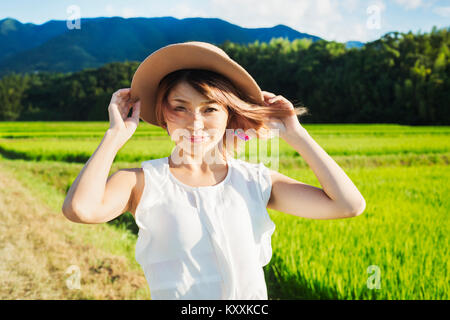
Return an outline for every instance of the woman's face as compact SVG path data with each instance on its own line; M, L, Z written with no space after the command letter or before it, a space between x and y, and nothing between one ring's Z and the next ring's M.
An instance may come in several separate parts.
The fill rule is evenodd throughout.
M207 152L214 148L219 148L226 128L228 117L228 112L227 108L215 102L209 100L204 96L199 93L186 82L182 82L173 88L168 96L169 108L170 112L166 117L167 128L172 140L184 151L193 156L202 156ZM196 137L201 139L192 139Z

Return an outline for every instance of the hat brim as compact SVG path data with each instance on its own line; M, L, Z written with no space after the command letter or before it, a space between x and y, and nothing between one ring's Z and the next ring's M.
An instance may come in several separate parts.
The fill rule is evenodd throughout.
M232 59L221 49L211 44L202 42L196 42L179 43L166 46L150 54L138 67L133 77L131 84L131 98L134 101L140 100L141 105L140 118L149 123L154 125L158 125L155 113L156 95L158 86L161 79L169 73L182 69L204 69L214 71L225 76L236 86L242 90L252 98L262 104L264 102L264 98L260 88L253 78L245 69Z

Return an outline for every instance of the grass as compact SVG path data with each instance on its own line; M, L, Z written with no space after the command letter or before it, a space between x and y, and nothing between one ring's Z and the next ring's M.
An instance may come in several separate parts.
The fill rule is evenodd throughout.
M277 226L272 238L273 256L265 271L270 299L448 299L450 290L448 280L449 243L448 238L449 186L450 127L414 127L394 125L304 125L310 134L333 158L353 181L365 198L367 206L363 214L355 218L334 220L316 220L300 218L271 210L268 212ZM65 193L102 138L109 123L4 123L0 124L0 154L3 158L3 164L38 197L50 205L55 211L60 210ZM125 257L131 269L140 270L134 259L134 247L137 229L130 214L126 213L110 223L99 225L77 225L77 233L84 241L115 255ZM119 152L109 174L121 168L140 167L140 161L164 157L171 153L173 144L162 129L141 123L135 135ZM279 145L280 155L279 172L306 183L320 187L317 178L300 155L281 139ZM366 270L372 265L379 267L380 289L369 289L367 283L371 274Z
M87 225L75 224L67 220L59 210L64 196L53 186L41 180L26 168L30 164L20 160L11 161L3 159L0 163L0 218L2 222L0 226L0 255L2 262L0 268L0 299L148 299L150 295L146 282L130 251L133 246L135 237L128 231L105 224L101 225ZM66 283L78 277L81 290L74 290Z

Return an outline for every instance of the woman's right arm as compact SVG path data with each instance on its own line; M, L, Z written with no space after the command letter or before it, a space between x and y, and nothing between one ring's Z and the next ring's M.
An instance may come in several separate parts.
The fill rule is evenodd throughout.
M129 211L132 197L132 191L136 183L136 175L133 171L120 170L108 177L114 158L119 150L134 133L139 123L140 102L135 103L131 117L127 118L132 103L129 99L130 88L117 90L113 95L108 109L110 120L110 127L106 132L100 144L85 165L71 186L66 196L62 209L64 216L73 222L84 223L100 223L110 221L124 212Z

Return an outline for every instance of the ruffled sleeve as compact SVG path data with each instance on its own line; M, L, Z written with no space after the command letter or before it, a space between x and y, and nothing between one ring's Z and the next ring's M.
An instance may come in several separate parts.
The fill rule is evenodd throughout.
M270 171L264 164L259 162L257 180L262 203L259 210L255 210L254 215L254 232L256 244L259 252L259 257L261 266L267 265L271 259L272 255L271 237L275 229L275 224L271 219L267 211L266 207L271 195L272 183L270 175Z

